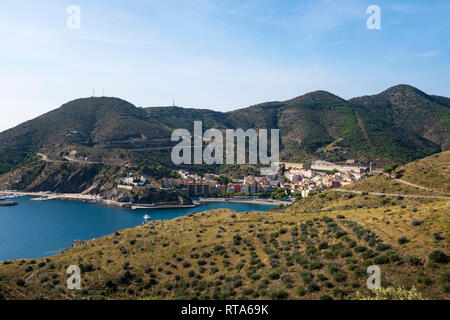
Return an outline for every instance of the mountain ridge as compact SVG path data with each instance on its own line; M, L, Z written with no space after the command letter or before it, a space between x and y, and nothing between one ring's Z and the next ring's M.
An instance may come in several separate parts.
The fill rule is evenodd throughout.
M64 104L59 108L0 133L0 173L7 172L43 148L56 155L67 149L83 149L86 154L108 152L113 154L119 152L113 150L133 150L144 151L156 146L169 146L171 132L177 128L193 129L193 120L202 120L204 129L211 128L254 128L281 129L281 155L283 159L300 161L315 159L323 159L339 162L352 158L361 163L372 161L381 165L390 162L406 162L448 149L450 145L450 109L447 104L450 98L429 95L411 86L399 84L376 95L358 97L346 100L324 90L318 90L288 100L267 102L232 111L223 112L206 109L185 108L173 106L167 107L137 107L123 99L110 97L94 97L75 99Z

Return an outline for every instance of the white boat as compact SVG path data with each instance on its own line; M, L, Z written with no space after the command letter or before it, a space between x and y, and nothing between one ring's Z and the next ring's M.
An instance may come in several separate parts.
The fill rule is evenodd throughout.
M147 220L151 218L150 216L146 214L147 215L144 215L143 219Z

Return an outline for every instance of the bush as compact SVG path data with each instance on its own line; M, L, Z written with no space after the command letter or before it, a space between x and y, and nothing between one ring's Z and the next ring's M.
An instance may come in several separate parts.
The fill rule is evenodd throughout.
M443 272L443 273L441 277L441 282L444 283L450 283L450 271L447 271Z
M379 255L381 256L377 256L374 260L375 264L386 264L390 262L390 260L389 256L385 255Z
M116 291L117 289L117 284L115 284L112 280L108 280L106 283L106 290L107 292L111 292L111 293Z
M347 280L347 274L343 271L339 271L335 273L334 272L333 276L336 282L342 282L346 280Z
M440 241L444 239L440 234L440 233L435 232L434 234L433 232L433 236L435 240Z
M152 272L154 270L151 268L147 268L143 271L147 274L148 274Z
M301 286L300 285L297 289L297 294L300 296L304 296L306 294L306 290Z
M320 242L318 246L319 250L327 249L328 247L328 243L325 241L321 241L323 242Z
M332 292L335 297L343 297L347 295L347 292L344 290L340 288L337 287L333 289Z
M390 245L383 243L379 243L376 248L376 250L381 251L385 251L391 248Z
M409 255L406 260L409 265L414 266L419 266L423 264L422 262L419 258L414 255Z
M207 264L208 263L204 260L198 260L197 263L199 266L203 266Z
M341 257L344 258L353 256L353 254L351 250L347 249L348 250L344 250L341 254Z
M122 247L121 245L120 250L122 254L127 254L128 252L128 251L123 245Z
M437 263L445 263L449 262L450 258L450 257L440 250L434 250L436 251L432 251L429 255L430 260Z
M309 291L312 292L320 291L320 286L313 282L312 282L307 285L309 286L307 286Z
M301 277L303 282L306 284L311 283L314 278L314 274L310 272L306 271L302 271L300 274L300 278Z
M288 298L289 296L290 295L286 292L282 290L274 290L276 291L271 291L269 295L271 299L276 300L284 300Z
M269 278L272 280L275 280L280 278L280 274L277 272L273 272L269 274Z
M25 281L24 280L19 278L19 279L16 280L16 284L19 286L25 286Z
M442 285L441 283L441 288L444 292L448 294L449 292L450 294L450 283L443 283Z
M365 260L371 259L372 258L376 256L376 254L371 250L370 250L363 252L361 255L361 257Z
M404 235L402 238L401 236L398 240L398 242L400 245L408 243L409 241Z

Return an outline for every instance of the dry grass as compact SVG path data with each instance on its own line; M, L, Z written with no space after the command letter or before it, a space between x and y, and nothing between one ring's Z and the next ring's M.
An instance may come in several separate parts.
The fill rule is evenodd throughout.
M433 190L444 192L450 194L450 151L447 151L410 163L402 167L398 170L401 175L401 179L417 185L423 186Z
M421 205L416 204L405 207L347 209L325 213L265 212L237 213L227 210L217 210L205 212L168 221L156 221L91 241L83 247L67 249L64 253L45 259L36 259L35 264L31 264L30 260L18 260L0 266L0 290L3 297L15 299L45 298L50 299L94 299L98 298L121 299L153 298L160 299L187 298L213 299L232 298L268 299L288 298L292 299L349 298L358 290L364 292L366 277L364 268L373 263L375 258L365 259L350 246L349 241L354 240L357 246L363 246L372 250L378 256L386 255L385 251L378 251L363 239L359 239L347 223L356 223L375 232L377 236L377 243L387 243L391 246L390 256L395 255L399 258L381 265L384 285L392 284L418 287L426 298L448 299L449 295L443 291L440 276L447 269L445 264L428 263L428 254L433 250L439 249L450 255L448 248L450 243L448 212L450 208L450 201L440 201ZM82 275L84 291L68 291L65 286L67 266L74 264L85 266L88 270ZM411 266L406 263L408 256L413 254L424 262L425 266ZM330 270L329 263L337 264L346 279L342 280ZM342 248L335 247L335 257L327 256L326 252L332 252L331 246L340 244ZM323 220L326 215L338 225L330 229L330 224ZM319 250L319 243L325 240L330 248ZM398 244L398 239L406 235L408 242L402 245ZM335 237L339 229L348 232L342 237ZM414 227L411 223L413 219L421 220L422 224ZM117 290L108 289L108 281L117 286ZM433 233L439 233L444 240L435 240ZM25 286L17 285L17 279L25 280ZM351 257L342 257L343 252L351 252ZM309 274L315 279L311 282L306 279ZM33 267L32 271L26 271L27 267ZM131 275L127 280L126 271Z

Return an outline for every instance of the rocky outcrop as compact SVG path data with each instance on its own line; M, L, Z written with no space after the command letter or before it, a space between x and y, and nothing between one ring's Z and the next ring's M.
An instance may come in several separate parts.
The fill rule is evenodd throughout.
M74 240L72 246L72 248L74 248L82 246L86 244L88 242L84 240Z

